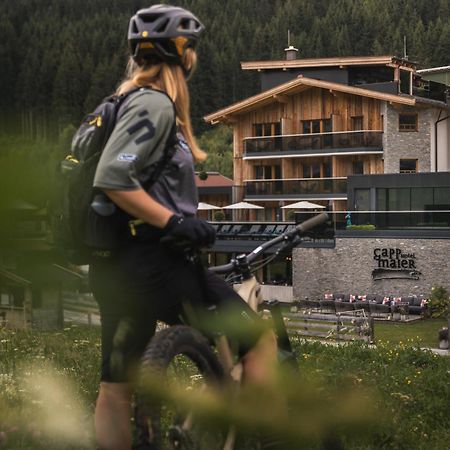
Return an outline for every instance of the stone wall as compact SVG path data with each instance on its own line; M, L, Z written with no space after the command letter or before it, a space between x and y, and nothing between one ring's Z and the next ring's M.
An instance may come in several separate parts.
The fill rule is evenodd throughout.
M383 146L384 148L384 173L399 173L399 163L400 159L418 159L418 172L431 172L431 132L433 124L434 113L432 109L416 109L412 110L405 108L399 110L389 105L384 110L385 117L384 122L385 129ZM418 131L404 132L399 132L399 112L410 113L418 112Z
M351 238L336 238L336 245L335 249L321 248L297 248L293 250L293 293L295 298L310 297L322 297L325 292L363 294L380 294L404 296L410 294L429 295L432 286L441 285L450 290L450 240L426 239ZM381 267L382 274L375 272L375 276L398 276L413 277L402 279L385 279L374 280L372 271ZM373 259L377 254L379 259Z

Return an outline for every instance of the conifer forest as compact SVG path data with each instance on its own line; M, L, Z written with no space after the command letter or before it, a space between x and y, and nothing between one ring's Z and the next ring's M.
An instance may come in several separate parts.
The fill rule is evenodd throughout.
M171 4L183 6L193 11L205 25L206 31L199 45L199 66L190 83L193 122L198 136L209 129L201 118L205 115L259 91L258 73L240 70L240 61L284 59L284 49L288 44L288 29L290 33L290 43L299 49L299 58L311 58L341 56L386 55L404 56L406 39L407 57L423 68L442 66L450 64L450 0L169 0ZM148 0L0 0L0 84L2 91L0 98L0 136L18 136L49 145L66 141L85 114L93 109L100 100L113 91L123 75L128 56L126 37L129 18L138 9L153 4ZM2 151L5 146L3 138L0 142Z

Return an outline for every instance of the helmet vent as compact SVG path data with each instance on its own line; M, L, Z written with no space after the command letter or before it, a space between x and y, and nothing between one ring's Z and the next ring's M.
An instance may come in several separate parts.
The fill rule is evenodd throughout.
M165 31L169 22L169 19L166 19L166 20L160 23L155 30L156 32L160 32L160 33Z
M191 27L191 22L193 22L189 19L185 19L181 20L179 25L178 28L180 30L189 30Z

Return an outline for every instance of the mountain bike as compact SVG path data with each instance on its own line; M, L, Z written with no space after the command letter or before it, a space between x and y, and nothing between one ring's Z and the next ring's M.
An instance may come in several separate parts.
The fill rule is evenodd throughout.
M206 398L209 388L227 390L231 398L237 391L241 381L242 369L227 336L217 333L213 340L198 331L196 314L186 305L182 325L175 325L164 328L157 332L148 345L143 355L140 370L140 380L135 406L136 449L147 450L185 449L230 450L235 449L236 431L233 427L214 426L209 423L205 427L196 410L188 405L180 405L178 401L168 402L164 395L168 388L176 391L176 387L167 387L168 378L172 376L177 380L185 377L191 382L187 388L192 391L200 383ZM329 220L325 212L295 226L290 230L260 245L248 254L239 255L227 264L209 268L212 272L240 280L240 285L237 291L254 311L262 311L270 315L276 336L279 353L284 363L292 366L296 365L287 331L283 320L280 303L276 301L263 301L260 287L254 272L298 244L303 233ZM277 247L275 252L261 261L256 262L266 251ZM214 317L214 306L208 306L210 317ZM150 389L147 384L149 379L152 383Z

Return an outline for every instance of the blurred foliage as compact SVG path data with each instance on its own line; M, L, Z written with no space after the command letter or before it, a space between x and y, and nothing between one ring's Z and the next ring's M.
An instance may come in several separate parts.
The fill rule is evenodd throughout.
M277 383L268 389L246 386L233 404L227 392L206 391L200 394L190 388L166 389L159 382L153 392L156 397L197 408L200 416L208 423L236 423L242 434L248 436L281 436L290 443L290 450L296 448L320 449L325 441L339 439L346 450L411 449L445 449L449 441L448 412L450 405L450 360L419 349L416 341L410 340L395 344L380 341L375 349L359 343L349 343L338 347L311 341L292 339L299 364L299 373L281 372ZM51 332L0 330L0 438L10 450L30 448L52 450L93 448L93 411L98 388L100 361L100 333L98 328L67 326L63 331ZM73 430L80 430L79 441L73 442ZM66 426L68 430L64 443L60 438ZM283 405L284 399L289 403L287 414ZM239 450L254 450L250 444Z
M432 318L445 317L450 318L450 295L447 289L442 286L433 286L429 297L428 306L428 313Z
M211 130L204 132L199 139L199 144L202 149L207 152L208 156L207 160L205 162L198 164L199 170L204 172L213 171L218 172L227 177L233 179L233 155L232 151L233 145L233 133L231 128L224 126L219 126Z

